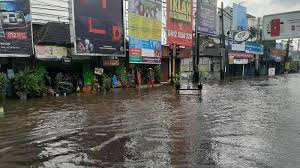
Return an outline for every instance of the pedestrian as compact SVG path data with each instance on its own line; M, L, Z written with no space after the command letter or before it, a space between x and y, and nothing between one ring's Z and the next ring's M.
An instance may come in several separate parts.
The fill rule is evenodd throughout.
M118 79L116 75L113 75L112 80L113 88L117 88L118 86Z
M153 88L154 86L154 81L155 83L154 79L155 81L154 76L153 70L154 69L150 68L148 70L148 77L147 75L148 81L148 87Z
M141 74L139 69L137 69L136 76L136 83L138 88L140 88L142 81L142 79Z

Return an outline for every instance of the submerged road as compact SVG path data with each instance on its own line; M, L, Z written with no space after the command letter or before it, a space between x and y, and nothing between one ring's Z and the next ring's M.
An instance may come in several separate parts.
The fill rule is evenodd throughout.
M221 83L205 84L201 102L196 95L176 95L174 90L170 88L162 88L150 90L117 90L105 95L85 95L56 98L33 99L25 102L15 101L7 101L5 109L5 113L0 115L0 168L37 167L61 168L108 167L139 167L170 168L175 167L190 168L295 168L300 167L300 75L296 74L267 79L260 78L228 81Z

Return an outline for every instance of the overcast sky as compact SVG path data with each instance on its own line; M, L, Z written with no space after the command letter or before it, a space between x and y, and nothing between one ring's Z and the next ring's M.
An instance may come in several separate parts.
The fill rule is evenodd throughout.
M246 0L246 1L243 5L247 7L248 9L248 13L257 17L261 17L265 15L277 13L289 12L292 11L299 11L300 9L300 0ZM224 4L224 7L229 6L233 7L232 6L233 2L238 3L244 0L223 0ZM218 1L219 7L220 5L222 0L218 0Z

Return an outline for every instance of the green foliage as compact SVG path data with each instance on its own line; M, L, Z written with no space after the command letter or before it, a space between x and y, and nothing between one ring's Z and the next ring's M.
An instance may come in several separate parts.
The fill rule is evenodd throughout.
M17 92L22 92L28 94L33 94L40 95L46 90L45 81L46 77L47 79L47 72L45 68L43 67L37 66L39 67L35 67L29 68L31 67L25 67L24 70L20 71L16 74L15 83L14 82Z
M162 75L161 71L161 67L162 66L158 65L154 67L154 78L156 83L160 83L161 81L161 77L162 79L161 75Z
M0 100L3 100L5 98L6 92L7 82L7 78L6 74L2 73L0 73Z

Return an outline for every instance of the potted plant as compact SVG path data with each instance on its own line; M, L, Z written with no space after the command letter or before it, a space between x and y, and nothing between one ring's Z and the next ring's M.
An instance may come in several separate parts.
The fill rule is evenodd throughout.
M6 95L7 80L7 78L6 74L2 73L0 73L0 99L1 105L5 99Z
M30 87L30 83L31 83L30 79L27 75L26 70L22 71L20 71L16 74L15 81L15 87L17 91L18 92L16 92L20 99L22 100L26 100L27 98L27 94L29 93Z
M37 96L37 95L41 96L46 90L45 81L46 76L47 78L47 74L45 68L41 67L36 67L30 68L26 67L24 70L20 71L16 74L15 83L15 87L17 91L17 95L19 96L21 100L26 100L28 95Z

